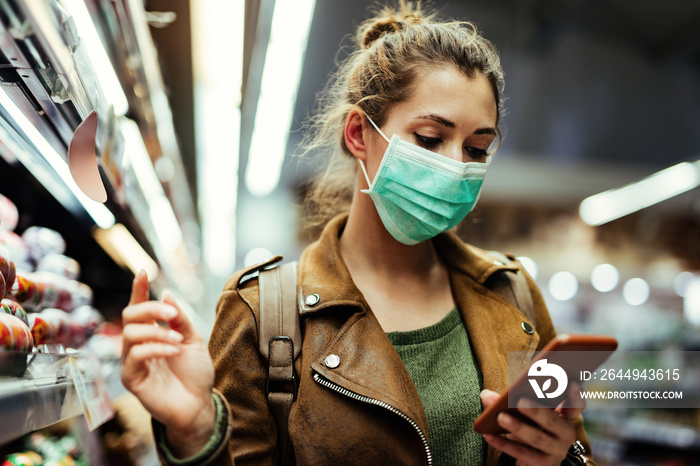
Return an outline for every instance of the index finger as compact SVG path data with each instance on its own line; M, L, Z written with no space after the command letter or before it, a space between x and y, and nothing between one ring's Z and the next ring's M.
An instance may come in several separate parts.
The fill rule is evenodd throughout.
M567 399L558 406L555 410L564 418L570 420L576 418L584 409L586 405L586 401L581 395L581 385L576 382L572 382L567 391Z
M148 279L147 274L144 270L140 270L135 277L132 284L132 288L129 303L129 305L132 305L147 301L149 300L149 296Z

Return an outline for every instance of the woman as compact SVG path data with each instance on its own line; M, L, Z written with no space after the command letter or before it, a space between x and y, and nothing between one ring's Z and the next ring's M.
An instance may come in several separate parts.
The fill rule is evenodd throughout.
M349 211L328 221L319 240L305 250L299 262L297 283L303 339L301 355L294 364L299 387L289 418L288 462L303 464L503 464L515 458L522 465L582 464L569 448L576 439L588 446L578 409L520 408L530 423L505 415L498 419L508 436L480 436L471 429L475 417L507 387L507 352L543 347L555 334L537 285L527 277L535 308L535 333L522 331L523 314L486 286L489 278L507 266L447 232L467 215L476 202L489 158L489 150L498 136L503 77L497 53L470 23L439 23L403 2L398 11L386 8L358 28L359 49L340 68L323 111L316 118L306 144L312 150L338 144L334 151L358 167ZM241 280L253 267L231 276L219 301L216 322L209 346L213 367L200 337L169 295L160 303L147 300L147 279L142 272L135 279L130 304L124 311L124 350L122 380L152 415L162 457L170 464L268 464L277 460L277 427L267 402L267 364L258 350L259 291L256 279ZM328 187L331 175L325 176L312 197L318 212L324 200L336 204L344 195ZM156 320L169 322L171 330L152 324Z

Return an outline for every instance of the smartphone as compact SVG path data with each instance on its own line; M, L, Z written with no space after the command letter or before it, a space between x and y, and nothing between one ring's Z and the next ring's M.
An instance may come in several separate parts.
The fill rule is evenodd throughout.
M484 410L474 423L474 430L479 433L498 434L507 432L497 423L497 416L502 412L506 412L520 419L529 421L513 407L508 405L515 406L519 399L525 397L530 398L540 403L547 402L557 402L558 398L566 395L566 388L572 381L578 381L583 371L593 372L617 349L617 340L611 336L563 334L554 338L538 353L529 366L498 399Z

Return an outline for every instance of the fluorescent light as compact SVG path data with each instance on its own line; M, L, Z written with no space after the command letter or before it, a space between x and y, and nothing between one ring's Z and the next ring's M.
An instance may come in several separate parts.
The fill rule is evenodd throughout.
M113 104L115 114L122 116L128 111L128 102L120 83L86 6L83 0L60 0L73 18L81 40L81 46L84 46L92 63L95 74L109 103Z
M114 216L106 206L91 199L78 187L71 174L66 160L58 154L48 142L26 117L7 94L4 89L0 85L0 103L6 110L25 134L25 139L34 145L39 152L46 160L64 182L100 228L107 229L114 225L115 221ZM50 186L46 187L50 190Z
M183 244L183 236L176 217L171 205L169 201L165 195L160 195L148 200L150 217L152 225L160 246L170 255Z
M272 19L270 39L267 48L255 121L245 179L247 189L254 195L264 196L270 193L278 185L292 119L295 101L302 69L303 58L314 8L314 0L300 0L296 1L276 1Z
M141 246L123 224L116 224L109 229L95 229L92 234L99 245L110 255L115 262L128 268L135 274L142 270L147 272L149 281L154 281L158 276L159 272L159 268L156 263Z
M521 256L516 258L522 265L528 273L533 279L537 279L538 275L538 267L536 262L532 258L524 256Z
M148 200L157 196L163 195L163 189L156 173L149 154L145 146L141 133L137 124L133 121L127 118L119 118L119 126L125 141L124 148L124 153L131 163L134 174L140 186L145 198Z
M647 282L641 278L633 278L624 283L622 291L624 300L629 304L635 306L643 304L648 300L650 293L650 288Z
M548 289L551 295L556 299L562 301L566 301L572 299L578 291L578 281L572 273L567 271L561 271L553 274L548 283Z
M159 245L170 254L183 244L182 232L170 202L165 195L163 188L158 178L137 124L132 120L125 118L120 118L120 128L125 141L125 153L131 163L134 174L148 204L150 220Z
M700 176L697 172L700 168L700 160L692 163L686 162L681 163L656 173L639 181L620 188L606 191L583 200L578 211L583 221L591 225L600 225L645 208L685 192L700 185Z
M591 274L590 280L593 287L600 292L609 292L616 288L620 280L620 276L617 268L610 264L600 264L594 268Z
M242 1L192 0L190 4L192 21L195 97L195 112L198 170L199 208L201 215L203 246L203 259L209 271L218 278L227 277L236 269L236 222L241 114L240 110L242 81L245 5Z

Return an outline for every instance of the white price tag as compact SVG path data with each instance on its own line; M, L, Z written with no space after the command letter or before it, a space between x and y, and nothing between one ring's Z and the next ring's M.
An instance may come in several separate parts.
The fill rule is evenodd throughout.
M114 416L114 412L107 392L107 388L101 373L99 360L94 357L83 356L78 358L74 357L69 357L69 365L76 392L90 432Z

